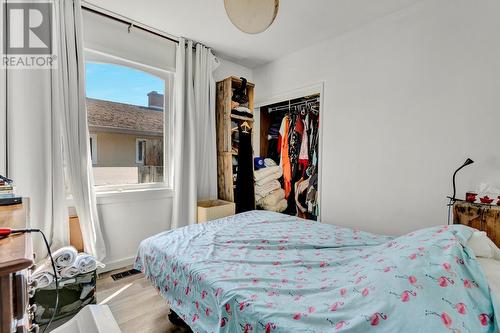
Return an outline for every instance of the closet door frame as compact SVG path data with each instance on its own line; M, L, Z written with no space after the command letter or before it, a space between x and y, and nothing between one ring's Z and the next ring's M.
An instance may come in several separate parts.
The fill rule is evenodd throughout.
M261 99L257 99L255 102L255 110L265 106L299 98L310 95L320 94L319 126L319 141L318 174L319 194L320 214L317 221L322 223L323 202L323 157L324 151L323 147L324 99L324 81L320 81L320 82L302 87L292 90L276 94L273 96L268 96ZM259 126L259 133L260 131L260 124Z

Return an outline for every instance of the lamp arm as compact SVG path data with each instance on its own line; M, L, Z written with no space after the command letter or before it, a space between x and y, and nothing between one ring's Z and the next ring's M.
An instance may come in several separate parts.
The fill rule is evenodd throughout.
M456 186L455 179L456 175L458 172L459 171L467 165L465 164L461 166L454 172L453 177L453 194L451 199L454 201L455 201L456 193Z

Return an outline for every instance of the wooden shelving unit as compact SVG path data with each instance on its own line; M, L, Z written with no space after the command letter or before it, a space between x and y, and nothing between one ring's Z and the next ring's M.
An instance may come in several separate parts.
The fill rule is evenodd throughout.
M217 83L216 123L217 137L217 156L218 178L218 197L223 200L235 202L235 183L236 175L233 168L233 157L237 158L237 153L233 151L232 129L233 127L231 123L233 121L240 123L247 122L253 128L254 120L253 118L236 115L231 115L231 102L234 89L241 87L242 81L236 77L229 77ZM248 106L252 113L254 112L254 83L247 82L247 93L249 101Z

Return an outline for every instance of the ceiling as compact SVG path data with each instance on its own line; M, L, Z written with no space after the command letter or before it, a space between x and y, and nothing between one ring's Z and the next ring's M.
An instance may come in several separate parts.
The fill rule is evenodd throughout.
M332 38L381 17L410 6L420 0L281 0L277 18L273 25L265 32L255 35L245 34L232 25L225 12L223 0L88 0L87 2L101 7L175 36L181 36L195 40L213 48L219 56L251 68L257 67L285 55L326 39Z

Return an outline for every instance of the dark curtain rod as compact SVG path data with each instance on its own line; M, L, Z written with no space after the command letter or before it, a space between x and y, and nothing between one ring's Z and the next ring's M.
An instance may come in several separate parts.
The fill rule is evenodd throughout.
M140 25L135 25L133 22L122 19L94 9L82 4L82 9L95 14L111 19L124 24L128 26L132 26L143 31L150 33L157 36L171 41L179 44L178 40L171 38L159 33L146 28Z

